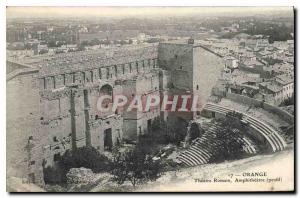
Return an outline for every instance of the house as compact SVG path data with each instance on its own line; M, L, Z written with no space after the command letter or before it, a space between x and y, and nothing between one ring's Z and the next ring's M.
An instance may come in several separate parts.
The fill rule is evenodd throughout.
M292 76L284 74L282 75L276 76L273 80L266 82L260 83L259 86L261 95L262 93L265 97L265 101L275 105L279 105L280 104L285 100L293 96L294 90L294 81L293 76Z

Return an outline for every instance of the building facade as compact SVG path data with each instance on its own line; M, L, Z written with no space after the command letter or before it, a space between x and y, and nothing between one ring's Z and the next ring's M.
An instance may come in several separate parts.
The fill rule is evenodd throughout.
M26 178L31 182L43 184L43 168L54 164L66 150L84 146L92 146L102 153L111 151L113 147L125 140L136 141L138 136L150 132L153 121L160 119L172 124L180 118L189 121L201 114L197 112L187 112L183 113L162 111L158 106L149 111L123 111L119 109L115 111L99 112L97 108L97 101L100 96L107 95L111 97L109 101L105 103L106 107L111 107L115 96L120 95L126 95L129 99L137 96L187 94L199 96L200 104L204 104L224 67L224 63L221 57L201 46L185 42L173 42L102 50L97 50L86 52L78 52L49 56L40 56L39 60L30 60L25 63L39 69L38 75L31 76L30 83L35 82L37 86L33 88L21 83L22 90L32 89L39 94L28 96L29 102L38 101L34 108L34 123L23 138L23 143L28 157L23 161L22 165L28 167L26 171L17 175ZM15 79L26 77L26 74L9 79L8 85L14 86ZM35 97L31 101L30 97Z

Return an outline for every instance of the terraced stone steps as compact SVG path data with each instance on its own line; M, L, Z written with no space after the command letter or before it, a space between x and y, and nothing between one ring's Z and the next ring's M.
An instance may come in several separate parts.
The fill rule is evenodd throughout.
M249 139L245 137L243 139L244 145L245 143L244 147L244 151L247 153L252 154L256 154L258 153L258 149L254 143Z
M214 123L210 126L202 125L203 129L206 131L201 138L198 138L194 140L191 146L177 157L177 160L188 166L192 166L209 163L210 160L215 152L218 152L217 149L222 142L216 138L216 132L218 129L218 123ZM262 137L263 136L271 148L273 152L280 151L286 148L287 144L281 136L277 131L266 124L257 119L253 117L243 113L243 121L249 123L249 126L259 133ZM215 104L208 103L204 108L206 110L226 115L229 112L239 112L232 109ZM256 154L258 151L258 149L252 141L249 138L245 137L239 140L244 142L244 152L251 154Z
M221 144L222 144L222 140L217 139L216 134L220 127L218 123L210 123L210 126L206 126L205 124L201 127L206 131L203 135L203 136L194 140L191 146L177 157L177 160L188 166L194 166L209 163L213 156L216 152L220 152L217 150L219 149ZM245 137L246 138L241 138L240 141L243 141L244 145L244 151L247 153L252 154L256 154L258 149L256 148L251 140Z
M278 133L278 132L266 124L257 119L253 117L243 113L243 120L249 123L251 127L261 134L266 140L267 142L270 146L273 152L280 151L285 149L287 145L284 139ZM234 110L218 105L209 103L203 108L206 110L223 114L234 111ZM236 111L234 112L239 112L237 111Z

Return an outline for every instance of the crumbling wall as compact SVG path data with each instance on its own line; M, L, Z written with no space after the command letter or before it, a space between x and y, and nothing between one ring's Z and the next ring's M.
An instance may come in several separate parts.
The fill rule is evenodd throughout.
M151 96L151 95L155 95L159 96L159 73L154 71L148 74L138 76L135 80L131 80L125 81L123 89L123 93L127 96L129 100L133 100L136 95L141 96L143 108L143 111L138 111L134 109L131 111L125 111L123 115L124 115L124 138L134 140L138 136L149 132L148 119L151 123L154 118L158 117L160 114L159 104L156 110L144 111L147 98Z
M92 121L91 128L91 140L92 146L99 150L100 152L104 152L104 131L107 129L111 129L112 134L112 142L113 146L114 146L121 142L123 138L123 117L119 115L111 115L113 116L97 119L99 120Z
M30 74L20 75L7 81L6 88L6 99L7 103L6 110L6 145L7 155L6 154L7 161L6 163L7 167L7 177L11 177L28 178L28 175L35 173L35 182L42 182L41 179L42 171L33 156L29 156L29 152L32 147L38 143L39 135L39 121L40 117L39 112L40 112L39 105L39 84L37 74Z
M187 89L191 90L193 86L192 79L193 81L193 45L184 44L164 43L160 43L159 46L158 60L160 68L165 69L171 72L172 83L176 88Z
M277 115L282 119L291 124L295 123L294 122L294 116L287 112L277 107L259 100L245 96L237 94L232 93L228 93L227 92L226 97L234 101L241 103L246 104L250 106L253 105L254 107L258 107L262 108L267 111L268 111Z

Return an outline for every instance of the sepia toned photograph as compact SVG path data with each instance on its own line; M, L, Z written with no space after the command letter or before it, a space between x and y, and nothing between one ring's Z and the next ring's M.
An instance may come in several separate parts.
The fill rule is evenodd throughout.
M6 192L229 192L293 192L295 188L295 60L294 33L295 7L103 7L84 7L6 6Z

